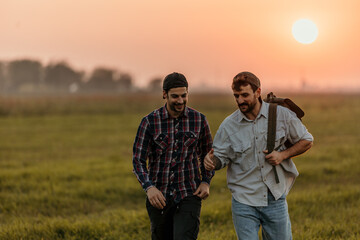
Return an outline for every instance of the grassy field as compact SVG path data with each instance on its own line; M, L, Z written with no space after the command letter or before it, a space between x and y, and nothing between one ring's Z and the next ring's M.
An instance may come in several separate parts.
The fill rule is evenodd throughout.
M139 122L144 115L163 104L161 96L140 95L134 96L98 96L38 98L0 98L0 239L141 239L150 239L150 226L145 207L145 195L132 172L132 145ZM306 111L304 122L315 138L314 147L307 153L295 159L300 175L288 197L289 211L291 216L294 239L360 239L360 156L359 152L360 132L360 95L296 95L291 97ZM211 195L203 204L199 239L236 239L232 223L230 194L226 186L226 171L222 170L216 173L211 186ZM222 120L236 108L232 96L210 95L190 95L189 105L206 114L214 135Z

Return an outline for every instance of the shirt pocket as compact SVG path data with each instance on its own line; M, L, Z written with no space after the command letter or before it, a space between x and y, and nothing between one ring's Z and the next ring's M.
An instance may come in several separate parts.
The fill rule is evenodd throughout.
M275 143L274 147L277 151L284 150L283 148L283 144L284 144L286 140L286 136L285 131L281 129L276 132Z
M154 137L154 139L156 150L157 153L160 154L165 150L168 148L169 144L169 138L166 134L162 133L160 133Z
M195 147L197 145L198 139L197 134L195 132L189 131L191 132L184 132L184 147L187 149Z
M255 159L254 159L250 156L251 146L250 142L246 143L242 143L234 146L233 148L235 155L234 163L239 165L239 166L242 171L246 171L253 167L255 164Z

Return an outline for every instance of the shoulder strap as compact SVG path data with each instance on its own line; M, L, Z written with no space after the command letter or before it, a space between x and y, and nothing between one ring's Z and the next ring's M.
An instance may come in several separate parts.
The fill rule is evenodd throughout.
M277 104L271 103L269 105L269 114L268 123L267 142L267 149L270 154L274 149L275 145L276 127L277 109Z
M269 154L274 150L275 144L276 129L277 111L277 104L273 103L270 103L269 106L268 126L267 139L267 149ZM279 180L278 175L276 170L276 166L273 166L273 171L274 169L276 183L279 183Z

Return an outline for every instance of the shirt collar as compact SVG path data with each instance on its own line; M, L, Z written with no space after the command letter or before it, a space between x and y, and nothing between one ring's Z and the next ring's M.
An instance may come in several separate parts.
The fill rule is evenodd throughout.
M266 118L268 118L269 113L268 115L269 104L263 101L262 100L262 105L259 113L257 118L261 118L259 117L264 116Z
M258 116L255 118L257 119L261 117L261 116L265 116L263 117L268 118L268 112L269 104L263 101L262 102L261 106ZM240 123L242 120L249 121L249 119L247 119L245 115L238 109L239 114L238 115L238 119Z
M169 113L166 107L166 103L162 109L162 119L165 119L163 120L167 119L172 118ZM188 118L189 110L187 106L186 105L183 113L183 114L178 117L180 118L184 117Z

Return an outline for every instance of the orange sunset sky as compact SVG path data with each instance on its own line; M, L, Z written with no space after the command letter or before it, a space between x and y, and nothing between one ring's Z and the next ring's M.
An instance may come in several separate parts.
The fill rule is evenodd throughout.
M191 88L208 87L229 90L232 77L241 71L250 71L256 74L262 82L263 91L279 87L286 90L319 91L327 90L336 91L360 91L360 0L304 0L300 1L260 0L225 0L221 1L209 0L184 0L180 1L162 0L0 0L0 61L7 61L20 58L30 58L39 60L44 64L54 61L65 60L74 68L90 72L95 66L104 66L114 68L132 75L137 86L145 86L150 79L158 76L163 77L170 72L177 71L184 73L188 80ZM319 33L318 38L311 44L301 44L294 39L291 32L292 23L301 18L311 19L317 26Z

